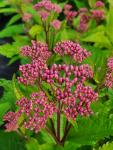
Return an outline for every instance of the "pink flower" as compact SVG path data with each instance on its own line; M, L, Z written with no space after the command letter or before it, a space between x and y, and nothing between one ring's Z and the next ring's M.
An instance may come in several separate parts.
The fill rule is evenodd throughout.
M80 45L71 41L65 41L57 43L54 49L54 52L60 54L58 55L64 56L66 53L66 55L70 55L75 61L80 62L81 62L86 58L91 55L91 53L86 51L86 50L80 47Z
M93 10L92 13L93 19L94 17L97 21L102 20L105 18L105 12L102 10Z
M43 60L39 59L37 60L32 61L32 63L31 64L21 65L19 68L19 69L21 73L21 77L18 77L18 79L19 83L23 83L25 85L34 85L34 84L37 80L40 76L41 77L43 70L45 70L47 67L45 63L44 64Z
M97 1L95 5L97 7L104 7L104 3L101 1Z
M49 0L42 0L42 1L37 3L36 5L35 3L34 9L38 11L42 9L42 8L45 9L45 10L50 12L53 11L57 13L61 13L62 10L60 6L56 4L50 2L52 1Z
M12 131L17 129L17 122L18 118L17 113L20 116L24 114L24 119L22 125L23 126L28 129L30 130L34 130L36 133L40 131L43 127L44 128L48 118L51 117L52 117L53 113L57 112L56 111L56 108L54 104L52 102L48 102L47 99L47 98L43 92L38 92L40 93L32 93L30 99L24 98L20 99L22 100L17 101L17 105L19 106L19 110L15 113L11 112L8 112L4 117L4 121L9 121L6 124L7 131Z
M38 12L43 21L45 21L48 17L50 14L50 13L44 10L42 10L38 11Z
M47 61L47 59L51 56L51 52L49 52L47 44L35 41L32 40L32 42L31 40L32 46L26 46L22 47L20 51L23 56L27 56L33 59L34 60L38 60L39 58L43 60L43 61Z
M18 120L20 116L21 115L17 112L10 112L12 111L8 112L4 117L3 120L7 122L5 126L6 127L6 131L10 132L11 131L16 131L18 128Z
M77 11L80 13L84 13L88 12L88 9L83 7L84 8L81 8Z
M58 20L53 20L53 22L51 22L51 27L52 25L55 30L59 30L61 26L61 22Z
M72 9L72 5L68 4L67 3L64 7L65 10L69 10Z
M64 65L66 64L60 65L61 64L57 65L55 64L49 69L48 69L44 72L43 79L44 80L48 83L55 86L55 93L57 101L61 101L61 102L63 105L63 110L62 110L68 119L68 120L72 119L75 120L78 115L78 114L83 115L88 115L91 113L90 104L97 99L98 95L94 92L92 88L85 86L83 86L84 81L88 79L93 77L93 73L89 65L73 66L75 65ZM76 89L72 90L72 89L75 85L76 87ZM62 78L61 72L63 72L63 76ZM73 78L70 77L74 76L73 77ZM61 88L58 87L63 87Z
M23 17L22 15L22 20L26 22L29 22L32 17L32 14L28 13L24 13Z
M109 88L112 88L113 86L113 57L112 57L108 59L107 64L107 68L108 66L105 80L105 86Z

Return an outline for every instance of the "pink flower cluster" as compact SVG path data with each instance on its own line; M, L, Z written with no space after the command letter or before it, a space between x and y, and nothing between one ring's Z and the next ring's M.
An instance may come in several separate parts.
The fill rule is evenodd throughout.
M73 19L76 15L77 17L77 12L72 10L70 9L72 9L72 5L68 4L67 3L64 7L64 13L66 17L66 19L68 22L72 22Z
M92 13L92 17L98 21L103 20L105 17L105 11L103 10L93 10Z
M19 68L20 73L21 71L21 77L18 77L18 79L19 83L23 83L25 85L34 85L34 84L38 79L42 73L44 69L48 68L47 67L45 63L40 59L32 61L32 63L31 64L21 65Z
M47 61L48 57L49 58L51 54L51 52L49 52L47 44L35 41L32 40L32 42L31 40L32 46L26 46L22 47L20 52L23 56L27 56L31 58L33 59L31 60L38 60L39 58L43 60L44 62Z
M67 65L58 65L54 64L51 68L52 69L46 69L46 70L43 76L43 80L44 80L52 86L53 86L57 100L61 102L62 106L62 110L65 114L66 116L69 120L71 119L75 120L78 114L83 115L89 115L91 112L90 105L92 102L92 101L96 100L98 95L89 87L83 85L85 80L86 80L93 77L93 73L91 69L88 64L79 66ZM77 87L73 90L71 89L75 87Z
M6 125L7 131L9 131L14 130L18 128L17 123L17 121L18 117L17 115L18 113L20 118L23 114L23 120L21 125L27 129L35 131L36 133L40 131L43 128L45 128L45 124L46 124L48 118L52 116L54 112L55 114L56 110L54 103L50 102L48 102L47 98L43 92L38 92L40 93L32 93L32 96L31 94L30 99L24 98L20 99L22 100L17 101L17 106L19 106L19 108L17 112L16 113L12 112L7 113L4 117L4 120L9 122Z
M97 7L104 7L104 3L101 1L97 1L95 5Z
M77 28L77 31L81 32L85 32L87 30L89 21L90 20L90 16L87 14L85 13L87 12L83 13L85 12L81 12L80 15L80 20L79 24Z
M80 62L81 62L86 58L91 55L91 53L84 49L78 44L71 41L65 41L57 43L54 49L54 52L60 54L58 55L64 56L66 53L66 55L70 55L75 61Z
M109 88L112 88L113 86L113 58L109 58L107 64L108 69L106 75L105 82L105 86Z
M21 51L20 51L23 56L27 56L31 58L32 60L31 64L21 65L19 68L20 71L22 75L23 76L19 77L18 78L19 83L24 83L26 85L31 84L29 85L33 85L40 75L42 74L43 70L47 68L46 63L47 59L51 56L51 52L49 52L48 47L46 44L40 42L32 41L32 45L31 47L29 46L25 46L21 48Z
M68 119L69 120L71 119L76 120L76 117L80 114L82 116L87 116L91 114L92 112L90 107L91 103L97 99L98 95L98 94L93 91L93 89L87 86L83 86L82 84L78 84L75 91L73 95L68 97L66 95L63 100L62 100L64 104L64 112L66 116Z
M51 25L55 30L59 30L61 26L61 22L60 21L56 19L57 20L53 20L51 23Z
M62 10L60 6L51 2L50 0L41 0L43 1L36 3L38 4L35 4L34 8L36 9L34 10L40 11L38 10L44 9L48 12L49 12L53 11L57 13L61 13Z
M10 112L12 111L9 112L5 115L3 119L6 123L5 128L6 126L6 131L10 132L11 131L16 131L18 128L18 120L20 116L20 113L16 112Z
M32 16L32 14L28 13L24 13L22 17L22 20L26 22L29 22L31 20Z
M32 47L27 46L21 49L21 53L25 56L28 56L32 58L32 63L20 66L20 70L23 76L19 77L19 82L23 83L28 85L29 84L33 85L37 80L37 86L39 86L40 91L36 93L32 93L28 99L24 97L17 102L18 109L16 113L12 112L7 113L4 117L4 121L7 121L6 127L7 131L16 130L18 127L18 121L21 116L23 116L23 120L21 126L34 131L37 133L43 128L47 127L46 126L47 119L52 117L53 114L58 112L62 113L66 116L68 120L72 119L75 120L79 114L82 116L91 114L90 104L97 99L98 95L92 88L84 85L85 81L93 77L93 72L88 64L84 64L77 66L73 65L59 64L54 64L48 67L46 61L45 57L45 53L47 53L47 46L42 43L38 43L34 41L32 43ZM72 56L77 62L80 62L90 55L90 53L80 47L80 45L70 41L65 41L57 44L54 49L55 52L63 56L65 54ZM44 90L42 84L44 83L49 84L51 91L51 97L48 98L48 94ZM60 101L60 105L61 103L60 109L56 106Z

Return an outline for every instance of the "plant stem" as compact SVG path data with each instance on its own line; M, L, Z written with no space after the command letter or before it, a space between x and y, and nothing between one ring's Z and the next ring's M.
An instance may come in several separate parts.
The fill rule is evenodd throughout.
M64 133L64 135L61 141L63 144L63 146L66 139L70 129L71 129L72 125L73 124L69 124L66 128L67 128Z
M61 145L61 144L58 140L57 138L50 129L46 126L45 129L54 139L56 143Z
M50 122L52 127L52 131L55 136L56 136L56 133L53 120L50 118Z
M57 118L57 137L60 142L60 112L61 114L60 109L60 102L59 100L58 105Z

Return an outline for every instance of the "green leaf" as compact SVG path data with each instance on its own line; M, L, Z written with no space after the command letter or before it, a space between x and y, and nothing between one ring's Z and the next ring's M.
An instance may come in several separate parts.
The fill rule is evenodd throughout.
M107 21L106 30L105 30L108 37L111 43L113 44L113 35L112 37L113 33L113 27L112 29L113 25L113 2L111 3L109 4L111 4L109 9L108 14Z
M96 0L88 0L89 6L92 8L95 6Z
M77 131L72 129L70 132L70 133L67 140L73 143L75 143L79 145L79 144L82 145L93 145L98 141L101 139L105 138L106 137L110 137L108 136L113 135L113 116L109 116L106 114L96 114L88 118L84 118L78 119L77 123L78 125L78 129Z
M7 26L12 25L13 24L21 18L20 14L17 14L15 15L11 18L7 24Z
M2 98L0 100L1 103L8 102L11 106L13 109L15 106L15 104L16 98L14 94L13 86L12 81L3 79L0 79L0 87L1 85L4 89L4 92Z
M87 1L85 0L84 1L78 0L74 0L75 5L76 3L77 8L86 7L87 5Z
M32 26L31 30L30 28L29 34L33 37L34 37L42 32L43 30L42 26L38 25L33 25L35 26Z
M17 76L13 75L13 79L12 80L14 92L15 96L16 96L17 100L20 100L23 96L24 98L24 96L17 85L16 77Z
M0 46L0 54L8 58L12 58L14 56L19 54L20 48L21 47L25 45L27 45L25 44L28 42L24 41L19 42L21 41L15 41L17 42L13 42L12 44L5 44ZM18 58L19 58L19 57L18 56Z
M40 145L39 145L37 140L35 138L31 138L26 144L26 146L27 150L41 150L40 147Z
M24 28L23 24L17 24L19 25L15 25L9 26L6 28L0 31L0 38L8 37L12 36L23 33L24 32Z
M1 10L0 8L0 13L15 13L17 10L14 8L2 8Z
M0 131L0 150L26 150L24 144L25 142L23 138L19 136L16 132L9 132L11 133Z
M105 47L110 49L112 46L107 36L106 36L104 31L100 31L102 32L97 32L87 35L89 36L83 37L82 41L87 42L93 42L99 45L101 47L99 48L104 47Z
M9 110L10 106L11 105L7 102L3 103L1 103L0 106L0 125L4 124L3 123L3 120L2 120L5 113Z
M7 1L1 1L0 4L0 8L3 7L7 6L8 5Z
M113 150L113 142L109 143L108 141L107 143L103 145L103 146L98 149L99 150Z

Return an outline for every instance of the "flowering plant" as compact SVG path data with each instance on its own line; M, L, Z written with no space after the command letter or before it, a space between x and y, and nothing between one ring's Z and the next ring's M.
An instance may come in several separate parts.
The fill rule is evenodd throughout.
M81 2L76 1L76 6L80 5L75 11L72 5L64 3L57 4L50 0L45 0L39 1L36 5L33 1L25 0L22 5L22 0L18 0L18 6L16 9L21 16L24 27L24 35L19 35L20 53L21 62L19 68L19 72L16 73L17 79L14 76L12 81L0 80L0 86L3 86L5 91L3 95L2 102L0 105L0 124L5 130L4 135L13 135L13 138L7 138L11 140L15 137L22 140L21 144L17 143L20 140L13 140L18 146L16 150L21 149L33 150L37 149L42 150L64 150L62 149L68 150L72 149L81 150L85 149L89 150L92 148L96 150L106 141L110 141L113 134L113 118L112 111L113 107L112 103L113 95L113 61L112 52L107 49L100 49L98 44L91 43L90 45L85 42L82 43L84 35L90 32L89 24L95 22L94 27L100 28L99 32L103 32L100 27L103 28L102 23L106 20L105 9L105 4L101 1L94 2L90 10L81 6ZM9 146L9 150L15 149L15 145L12 141L7 147ZM112 48L109 45L109 41L106 41L106 47ZM30 8L28 12L23 9L27 7ZM25 142L23 147L18 147L24 142ZM0 147L2 144L2 140L0 137ZM18 36L13 36L14 39L18 39ZM74 38L80 36L79 40ZM18 52L12 54L17 56ZM66 20L61 19L66 16ZM110 33L106 35L111 37ZM112 146L112 142L108 145ZM91 3L89 0L87 4ZM65 31L72 31L70 32L63 32ZM110 44L112 46L112 39ZM75 23L77 18L77 24ZM103 138L106 138L104 142ZM92 36L93 33L89 34ZM16 1L14 0L14 5Z

